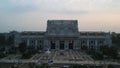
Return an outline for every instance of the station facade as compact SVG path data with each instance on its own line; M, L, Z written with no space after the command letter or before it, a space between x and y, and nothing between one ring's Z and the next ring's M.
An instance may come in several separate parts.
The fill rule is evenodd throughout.
M37 31L39 32L33 31L29 31L17 32L15 35L15 43L14 43L16 47L20 45L19 44L23 42L26 43L27 46L30 46L37 49L54 49L58 50L61 49L59 50L75 49L80 49L85 47L89 48L93 48L97 49L101 47L99 46L110 46L112 44L111 41L111 34L108 32L99 32L101 31L94 32L88 31L89 32L82 31L81 33L78 29L78 21L76 20L48 20L47 22L47 26L46 31Z

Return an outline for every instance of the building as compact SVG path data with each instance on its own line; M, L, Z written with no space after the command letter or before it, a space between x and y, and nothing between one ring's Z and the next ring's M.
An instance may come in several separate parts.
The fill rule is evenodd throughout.
M39 32L30 31L18 32L15 33L14 45L17 47L18 47L19 43L24 42L25 42L27 46L30 46L37 49L54 49L59 50L59 49L63 50L72 49L80 49L84 47L90 48L94 48L97 49L101 46L110 46L112 44L111 41L111 34L108 32L79 32L78 27L78 21L76 20L48 20L47 23L47 27L46 32L39 31Z

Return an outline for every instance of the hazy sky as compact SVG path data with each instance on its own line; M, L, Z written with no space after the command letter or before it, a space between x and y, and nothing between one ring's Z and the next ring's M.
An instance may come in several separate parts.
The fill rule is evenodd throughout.
M6 32L14 30L21 31L45 31L46 29L47 20L50 19L67 19L78 20L79 24L79 31L109 31L120 32L120 0L0 0L0 32Z

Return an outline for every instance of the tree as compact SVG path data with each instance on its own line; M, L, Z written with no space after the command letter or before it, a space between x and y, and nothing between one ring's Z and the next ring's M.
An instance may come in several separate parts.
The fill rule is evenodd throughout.
M112 35L112 43L118 45L120 45L120 34L115 34L117 35Z
M10 45L14 44L14 35L13 35L9 36L9 38L7 40L7 44Z
M109 57L109 58L116 59L118 55L118 51L115 47L111 46L111 47L106 46L102 46L100 49L103 55L105 55Z
M5 36L4 35L0 35L0 44L5 44Z
M27 47L26 43L25 42L21 42L23 43L20 43L18 48L21 53L24 53L26 51Z
M15 46L14 48L13 44L9 50L9 53L12 54L17 53L17 51L15 50L17 50Z
M25 48L25 52L22 53L22 57L23 59L27 59L31 57L34 53L36 53L35 49L31 46L28 46L26 50Z
M116 48L112 47L111 48L110 46L108 55L112 57L110 58L117 59L118 55L118 50Z
M87 46L82 46L81 49L86 50L87 50Z

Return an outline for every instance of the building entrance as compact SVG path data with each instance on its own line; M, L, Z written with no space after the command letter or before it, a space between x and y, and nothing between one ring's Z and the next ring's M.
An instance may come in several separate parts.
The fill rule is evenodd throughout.
M60 49L64 49L64 41L60 41Z
M68 46L69 44L69 49L73 49L73 41L71 41L73 40L69 41Z
M51 45L51 49L55 49L55 41L51 41L50 43Z
M37 46L37 50L38 49L42 50L43 49L42 45L38 45L40 46Z

